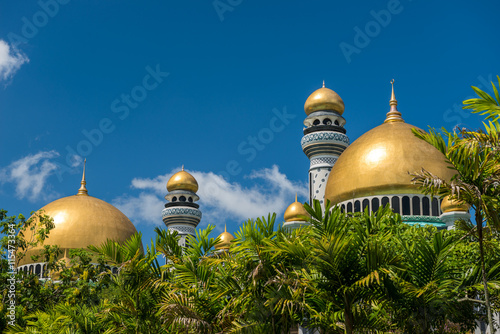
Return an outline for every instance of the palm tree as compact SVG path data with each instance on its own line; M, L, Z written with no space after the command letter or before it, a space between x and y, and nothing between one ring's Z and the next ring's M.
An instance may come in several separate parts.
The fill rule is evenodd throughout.
M445 180L425 170L413 174L413 182L420 185L425 193L443 196L451 196L452 200L462 201L470 205L474 211L480 251L480 260L485 302L491 334L494 329L485 263L484 248L484 223L493 228L500 228L499 216L500 204L499 200L500 192L500 138L500 126L499 119L500 97L497 89L492 82L495 98L477 88L472 87L480 97L464 101L465 109L472 109L477 113L481 113L491 119L488 124L484 124L485 130L472 131L467 129L457 129L452 132L444 130L442 134L431 128L428 133L414 129L415 135L431 144L444 154L446 160L456 172L456 176L449 181Z
M324 215L319 202L315 202L313 207L304 205L311 217L312 227L302 230L302 240L289 239L275 244L273 250L279 255L296 264L295 275L289 275L291 279L290 285L302 294L294 305L307 311L306 319L301 319L301 323L314 328L320 328L325 331L350 333L370 329L388 327L384 313L385 296L392 285L392 278L401 268L401 260L390 244L393 237L390 231L393 226L401 223L399 215L393 214L389 207L381 208L374 214L366 212L352 216L344 214L337 206L330 210L330 203L326 204ZM302 300L307 301L304 306L298 301Z
M474 317L467 316L472 314L472 304L468 301L459 302L460 294L457 293L457 288L464 285L460 273L467 273L471 271L466 268L456 266L453 260L455 246L461 241L446 231L433 232L431 237L426 236L422 228L412 227L416 232L411 239L399 237L398 241L401 245L405 266L405 270L399 274L396 281L399 289L400 297L395 299L396 319L400 320L400 327L411 333L427 333L442 328L449 322L459 322L462 329L471 329L475 327Z

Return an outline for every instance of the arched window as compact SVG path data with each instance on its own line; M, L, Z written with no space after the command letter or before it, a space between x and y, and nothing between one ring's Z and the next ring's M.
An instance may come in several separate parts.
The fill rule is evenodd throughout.
M335 120L334 123L336 126L339 126L339 124L338 120Z
M360 212L361 206L360 208L360 204L361 204L359 200L356 200L354 203L354 212Z
M420 215L420 197L418 196L413 196L412 201L413 215Z
M188 202L192 203L193 201L192 197L188 197Z
M33 267L35 266L31 265L29 267L29 273L32 274L33 272Z
M40 275L41 271L41 265L39 264L38 263L35 267L35 273L36 275Z
M319 125L321 123L320 120L316 119L315 121L314 119L313 125Z
M350 201L347 205L347 212L352 213L353 211L353 206L351 202Z
M173 197L172 198L172 202L176 202L177 201L177 197L175 196Z
M28 271L28 266L24 266L24 268L23 269L26 274Z
M186 197L184 196L180 196L179 199L179 201L184 202L186 201Z
M410 198L407 196L403 196L402 201L402 214L405 215L411 215L410 202Z
M425 216L429 216L430 214L430 202L428 197L423 197L422 200L422 214Z
M341 207L341 212L344 213L345 211L345 204L342 204Z
M363 213L367 207L369 211L369 201L368 199L364 199L362 205L363 203Z
M389 205L389 198L387 197L383 197L381 203L382 201L382 206L385 207L388 203Z
M372 201L372 212L376 212L379 208L380 206L379 199L377 198L373 198Z
M440 215L439 211L440 211L439 205L440 207L438 199L435 196L432 200L432 216L438 216Z
M326 118L323 120L323 124L326 125L331 125L332 123L332 121L328 118Z
M400 206L399 197L395 196L393 196L391 200L391 205L393 212L400 214Z

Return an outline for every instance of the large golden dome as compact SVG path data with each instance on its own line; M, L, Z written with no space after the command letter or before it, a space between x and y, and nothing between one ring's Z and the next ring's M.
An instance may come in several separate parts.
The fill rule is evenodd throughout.
M192 175L185 171L183 166L182 170L176 173L171 177L167 183L167 191L182 190L187 190L196 193L198 189L198 184L196 180Z
M340 96L337 93L330 89L325 87L323 82L323 87L313 92L308 98L305 103L304 108L306 114L308 115L316 111L335 111L341 115L343 114L345 108L344 103Z
M134 234L138 232L129 219L119 210L110 204L97 198L88 195L85 185L85 180L83 178L82 186L79 190L77 195L65 197L54 201L41 208L44 214L53 218L55 227L50 232L47 239L46 238L43 245L57 245L61 248L63 258L69 258L69 249L83 248L85 249L90 245L94 245L99 246L108 239L112 239L121 243L129 238ZM28 251L26 255L20 260L20 265L32 263L31 256L39 253L44 246L40 245L35 248ZM30 241L32 231L27 231L25 238ZM41 258L38 262L44 262Z
M376 195L393 194L417 194L422 193L416 185L411 184L412 176L407 173L419 171L423 168L428 171L440 177L449 181L454 174L453 170L448 168L449 164L445 160L444 155L431 145L415 136L411 131L416 127L404 122L396 108L397 102L393 94L391 101L391 110L387 115L386 121L381 125L365 133L355 141L342 153L332 169L328 179L324 197L335 204L351 199Z

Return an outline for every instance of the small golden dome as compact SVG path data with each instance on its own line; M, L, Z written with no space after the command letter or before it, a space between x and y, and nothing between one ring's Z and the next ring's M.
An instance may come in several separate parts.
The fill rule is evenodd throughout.
M304 108L306 114L309 115L313 112L318 111L334 111L342 115L345 108L344 103L340 96L337 93L330 89L325 87L323 81L323 87L313 92L308 98L305 103Z
M171 177L167 183L167 191L182 190L187 190L196 193L198 189L198 184L196 180L192 175L185 171L183 166L182 170L176 173Z
M469 205L461 201L451 200L450 200L449 196L446 196L441 203L441 209L443 213L449 212L460 211L468 212L469 210Z
M53 217L55 228L50 231L48 238L44 241L44 245L58 245L66 258L69 253L69 249L86 248L90 245L94 245L99 246L108 239L112 239L119 242L123 242L131 237L137 230L128 218L120 211L110 204L97 198L91 196L79 194L62 198L54 201L41 208L44 214ZM39 253L44 247L40 245L31 250L30 249L20 262L20 265L32 263L31 256ZM25 236L26 240L31 240L33 231L28 231Z
M330 200L334 205L350 199L377 195L394 194L422 194L418 186L411 183L412 176L408 173L420 171L422 168L448 181L455 174L446 161L442 153L425 141L418 138L412 133L412 129L419 129L412 125L405 123L397 109L397 102L393 94L391 98L391 110L387 115L386 121L381 125L365 133L355 141L342 153L332 169L328 179L325 191L325 199Z
M284 214L284 216L285 222L296 221L308 221L307 217L311 216L306 211L302 203L297 202L297 196L296 194L295 202L290 205L289 205ZM301 216L305 216L306 217L301 217Z
M231 241L235 239L235 238L231 233L227 232L226 226L225 224L225 228L224 232L219 235L220 241L215 245L215 249L220 250L226 250L230 248L231 242Z

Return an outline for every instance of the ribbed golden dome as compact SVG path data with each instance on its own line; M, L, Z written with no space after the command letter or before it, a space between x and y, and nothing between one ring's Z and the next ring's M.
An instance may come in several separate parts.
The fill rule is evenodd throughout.
M116 208L110 204L97 198L83 194L66 197L53 201L42 208L44 214L48 215L54 219L55 228L50 231L48 238L44 241L44 245L58 245L63 252L63 257L68 257L69 249L82 248L86 249L88 245L100 245L108 239L112 239L121 242L125 241L138 231L124 214ZM25 257L21 260L21 265L32 263L31 256L39 253L43 246L39 246L27 253ZM25 238L30 241L31 233L29 230Z
M412 133L411 128L417 128L404 122L396 108L397 102L393 94L391 101L391 110L387 115L386 121L381 125L365 133L355 141L342 153L332 169L328 179L324 197L335 204L351 199L376 195L409 193L414 194L421 193L417 185L411 184L412 176L407 173L420 171L422 168L448 181L454 174L453 170L448 168L449 164L445 162L445 157L433 146L418 138Z
M469 205L461 201L451 200L450 200L449 196L446 196L441 203L441 209L443 213L449 212L460 211L468 212L469 210Z
M215 249L220 250L226 249L226 250L230 248L231 242L231 241L235 239L235 238L231 233L227 232L226 225L225 227L225 231L219 235L220 241L215 245Z
M183 166L182 170L176 173L171 177L167 183L167 189L169 192L175 190L187 190L196 193L198 189L198 184L196 180L192 175L185 171Z
M284 214L284 215L285 222L296 221L308 221L307 217L309 217L310 216L305 209L302 203L297 202L297 195L295 201L295 202L289 205ZM306 216L304 217L299 217L301 216Z
M306 114L308 115L316 111L335 111L341 115L343 114L345 108L344 103L340 96L337 93L330 89L325 87L323 82L323 87L313 92L308 98L305 103L304 108Z

